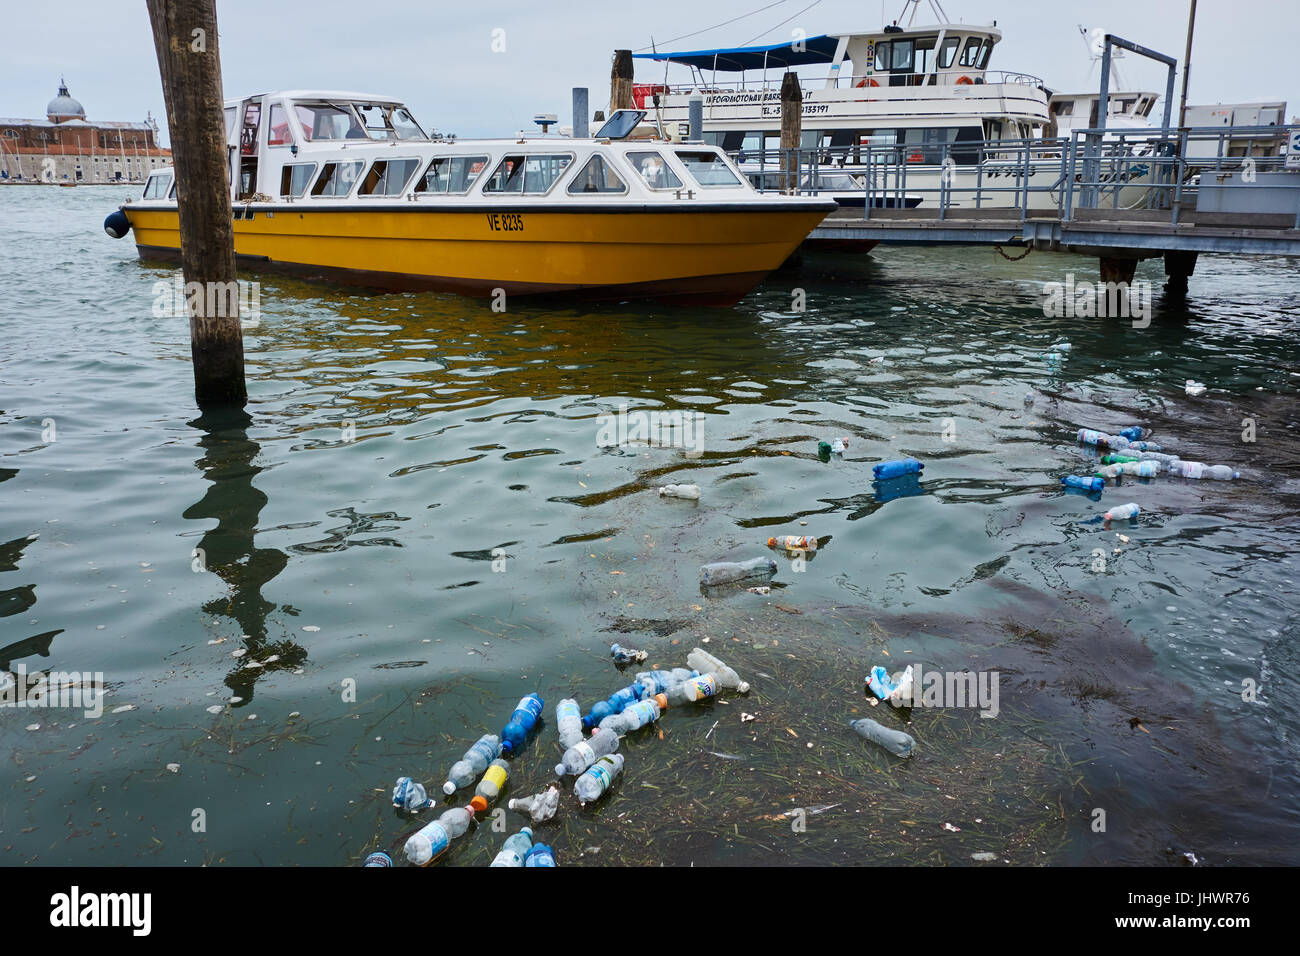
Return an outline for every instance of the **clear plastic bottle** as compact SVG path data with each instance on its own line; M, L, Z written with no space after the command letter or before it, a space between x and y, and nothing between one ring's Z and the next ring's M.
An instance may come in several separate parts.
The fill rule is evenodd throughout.
M1129 454L1127 450L1125 452L1119 453L1111 453L1103 455L1100 460L1102 465L1117 464L1141 460L1136 454Z
M568 749L555 769L557 778L569 774L581 774L601 757L616 752L619 744L619 736L611 730L597 729L590 738Z
M509 775L509 766L505 760L499 758L492 761L476 788L476 794L489 802L497 799Z
M619 664L638 663L645 661L648 656L647 652L634 649L623 648L620 644L614 643L610 647L611 655L615 662Z
M557 729L561 746L567 749L582 741L583 737L583 730L580 709L575 699L565 699L560 701L556 708Z
M428 797L425 787L408 776L398 777L394 787L392 797L394 808L409 812L417 812L433 805L434 801Z
M700 583L705 586L719 585L752 578L770 578L777 572L777 563L769 557L756 557L744 562L714 562L700 567Z
M701 491L699 485L689 484L670 484L659 487L658 492L661 497L674 497L693 500L699 500L701 496Z
M672 686L685 680L699 675L698 671L679 667L671 670L657 670L646 672L640 672L636 674L637 682L642 684L646 690L644 696L651 696L665 692Z
M1127 503L1112 508L1105 512L1104 517L1104 521L1108 524L1112 521L1130 519L1135 518L1140 512L1139 506L1135 503Z
M462 759L454 764L449 772L447 781L443 785L444 794L451 795L458 789L469 785L484 771L490 762L500 756L502 749L499 737L494 734L485 734L467 750Z
M601 797L609 788L624 766L624 755L617 753L603 756L574 782L574 792L581 804L585 805Z
M524 862L525 868L556 868L556 862L552 848L544 844L536 844L527 853Z
M645 697L645 687L638 681L626 687L622 688L610 695L605 701L597 702L588 713L582 717L582 727L589 730L597 725L606 717L620 712L630 704Z
M1152 441L1142 440L1130 441L1128 448L1133 451L1138 452L1148 451L1155 452L1160 452L1161 446L1157 443Z
M559 792L558 787L552 786L542 793L522 798L513 798L508 801L508 807L512 810L523 813L527 813L535 823L545 822L553 817L558 806Z
M863 718L852 722L850 726L861 736L883 747L890 752L899 757L910 757L916 741L907 733L887 728L870 718Z
M737 691L742 694L748 693L750 688L749 684L741 679L733 669L719 659L700 647L696 647L688 654L687 661L690 666L701 673L707 673L713 675L718 685L723 688Z
M619 713L607 716L600 723L600 728L610 730L619 735L625 735L659 719L661 712L659 702L653 698L636 701Z
M1109 480L1113 480L1123 474L1121 464L1110 464L1099 467L1094 476Z
M1132 461L1123 463L1118 466L1121 474L1137 477L1155 477L1159 475L1162 466L1158 461L1148 460L1146 461Z
M508 867L519 868L523 867L525 857L532 848L533 844L533 830L529 827L523 827L518 833L514 834L505 841L501 850L493 860L489 867Z
M544 701L538 693L532 693L521 699L517 705L509 721L502 732L502 751L508 755L523 744L529 731L533 728L541 714L544 706Z
M847 437L833 439L831 443L831 453L841 455L845 453L850 439Z
M445 852L452 840L464 834L473 818L474 812L470 807L456 807L446 811L436 820L431 822L407 840L404 846L404 852L408 862L418 866L425 866Z
M1144 450L1136 451L1139 460L1148 460L1157 461L1168 467L1174 462L1180 460L1179 456L1164 453L1154 450Z
M1240 477L1239 473L1224 465L1207 465L1201 462L1187 461L1180 461L1170 465L1170 475L1192 479L1200 479L1207 478L1219 480L1232 480Z
M804 536L786 535L788 536L769 537L767 544L769 548L781 548L788 551L816 551L818 543L817 538L812 536Z
M715 696L718 688L717 681L712 674L705 673L698 676L676 684L669 688L663 695L670 706L677 706Z

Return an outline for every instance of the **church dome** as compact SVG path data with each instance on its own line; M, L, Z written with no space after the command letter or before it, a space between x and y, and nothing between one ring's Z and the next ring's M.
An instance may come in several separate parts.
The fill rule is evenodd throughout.
M71 119L85 119L85 110L77 100L70 96L66 83L61 80L59 90L55 98L50 101L47 107L47 116L53 123Z

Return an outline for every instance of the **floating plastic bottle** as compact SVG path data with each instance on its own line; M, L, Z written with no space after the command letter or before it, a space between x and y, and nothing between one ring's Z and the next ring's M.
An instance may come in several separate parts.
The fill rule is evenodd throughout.
M609 698L594 705L588 713L582 717L582 728L589 730L599 724L601 720L613 714L619 713L630 704L646 697L646 688L638 681L614 692Z
M701 491L699 485L687 484L670 484L659 487L658 492L661 497L674 497L695 500L699 500L701 496Z
M1120 435L1111 435L1096 430L1080 428L1076 435L1077 441L1083 444L1096 445L1118 450L1128 448L1130 444L1130 440Z
M485 734L467 750L462 759L454 764L449 772L447 781L443 785L443 792L449 795L473 782L487 767L490 762L500 756L502 747L499 737L493 734Z
M873 475L876 480L885 480L909 474L917 474L923 470L924 464L914 458L908 458L886 461L873 466Z
M1131 426L1120 431L1118 434L1132 441L1142 440L1144 432L1142 428L1138 426Z
M741 679L733 669L719 659L700 647L696 647L688 655L687 660L688 664L702 674L712 674L720 687L736 691L743 694L748 694L751 685Z
M670 706L677 706L715 696L718 689L718 683L714 675L704 673L672 686L662 695Z
M560 701L556 708L557 731L561 745L566 749L583 740L583 728L579 706L575 699L565 699Z
M788 551L816 551L818 543L817 538L810 536L804 536L786 535L788 536L769 537L767 544L770 549L778 547Z
M699 675L699 671L679 667L671 670L658 670L637 673L636 680L645 687L646 693L642 696L652 696L665 692L672 686L685 680Z
M1121 474L1129 476L1147 478L1158 476L1162 467L1160 462L1152 460L1123 462L1117 466Z
M566 750L560 762L555 768L556 776L561 777L567 774L580 774L590 767L601 757L616 752L619 744L619 736L611 730L597 729L590 738Z
M603 756L577 779L574 784L574 792L581 804L585 805L599 798L608 791L614 780L622 770L624 765L624 755L617 753Z
M1137 441L1131 441L1128 447L1131 450L1138 452L1150 451L1151 452L1156 452L1160 451L1161 447L1158 443L1152 441L1141 440Z
M366 868L390 868L394 865L391 858L385 851L375 851L368 855L362 865Z
M661 694L659 700L651 698L638 701L630 705L619 713L607 716L600 723L600 728L610 730L621 736L632 732L659 719L662 711L659 701L663 699Z
M508 755L523 744L529 731L533 728L541 714L544 706L544 700L535 692L521 699L511 716L510 720L502 731L502 751Z
M1095 476L1107 480L1113 480L1119 477L1123 474L1122 465L1118 464L1112 464L1101 467L1095 472Z
M777 572L777 563L769 557L757 557L743 562L714 562L700 567L700 583L704 586L714 586L752 578L769 578Z
M492 762L485 772L476 789L476 794L490 802L496 800L509 775L509 766L505 760L498 758Z
M1080 489L1091 492L1098 492L1103 490L1105 486L1105 481L1100 477L1088 477L1073 475L1069 475L1060 479L1061 484L1067 487Z
M407 840L404 846L404 852L408 862L418 866L425 866L445 852L451 841L465 833L474 815L474 810L469 807L456 807L446 811L436 820L431 822Z
M639 663L645 661L648 656L647 652L633 649L625 649L616 643L611 645L611 655L616 663L625 664L634 662Z
M1030 407L1034 403L1035 397L1034 392L1028 392L1024 397L1024 403L1025 407Z
M883 747L890 752L899 757L910 757L916 741L907 733L887 728L868 717L850 722L850 726L861 736Z
M1108 524L1112 521L1131 519L1135 518L1140 512L1139 506L1135 503L1127 503L1112 508L1105 512L1104 517L1105 522Z
M1197 397L1205 393L1207 387L1202 383L1189 379L1185 382L1185 391L1188 396L1193 397Z
M395 808L403 811L414 812L424 809L433 805L434 801L428 797L425 787L408 776L398 777L393 790L392 800Z
M512 810L523 813L527 813L535 823L545 822L553 817L558 806L559 792L558 787L552 786L542 793L522 798L513 798L508 801L508 807Z
M1206 478L1218 480L1232 480L1240 477L1240 474L1228 466L1222 465L1206 465L1200 462L1188 461L1179 461L1170 465L1170 475L1192 479L1201 479Z
M1100 460L1103 465L1114 464L1136 461L1140 460L1137 455L1124 453L1111 453L1102 456Z
M819 459L824 462L829 462L832 453L832 449L830 443L823 441L818 442L817 452Z
M523 867L525 857L532 848L533 844L532 838L533 832L530 827L523 827L518 833L514 834L505 841L501 850L493 860L489 867L508 867L519 868Z
M833 454L840 455L844 454L850 439L847 436L842 438L837 438L832 440L830 447Z
M1153 450L1139 450L1137 453L1139 460L1151 460L1158 461L1167 466L1181 459L1176 455L1172 455Z
M536 844L527 853L524 862L525 868L553 868L557 866L552 848L543 844Z

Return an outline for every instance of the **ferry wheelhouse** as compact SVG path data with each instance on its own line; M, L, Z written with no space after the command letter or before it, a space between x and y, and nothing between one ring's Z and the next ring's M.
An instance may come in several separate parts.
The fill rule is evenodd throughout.
M641 297L720 304L734 303L787 258L835 204L815 197L763 195L755 191L721 150L709 145L625 139L645 115L639 111L619 111L589 140L550 136L459 141L426 132L400 100L388 96L326 91L283 91L227 102L226 111L235 249L241 264L380 288L449 290L474 295L562 293L616 299ZM152 173L140 198L127 203L104 224L112 236L132 230L141 257L178 257L180 239L171 168Z

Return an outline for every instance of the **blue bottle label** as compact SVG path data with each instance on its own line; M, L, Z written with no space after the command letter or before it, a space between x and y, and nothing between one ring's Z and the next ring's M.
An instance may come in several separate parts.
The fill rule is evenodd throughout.
M600 791L603 792L608 788L612 780L612 776L607 767L602 763L597 763L586 772L599 784Z

